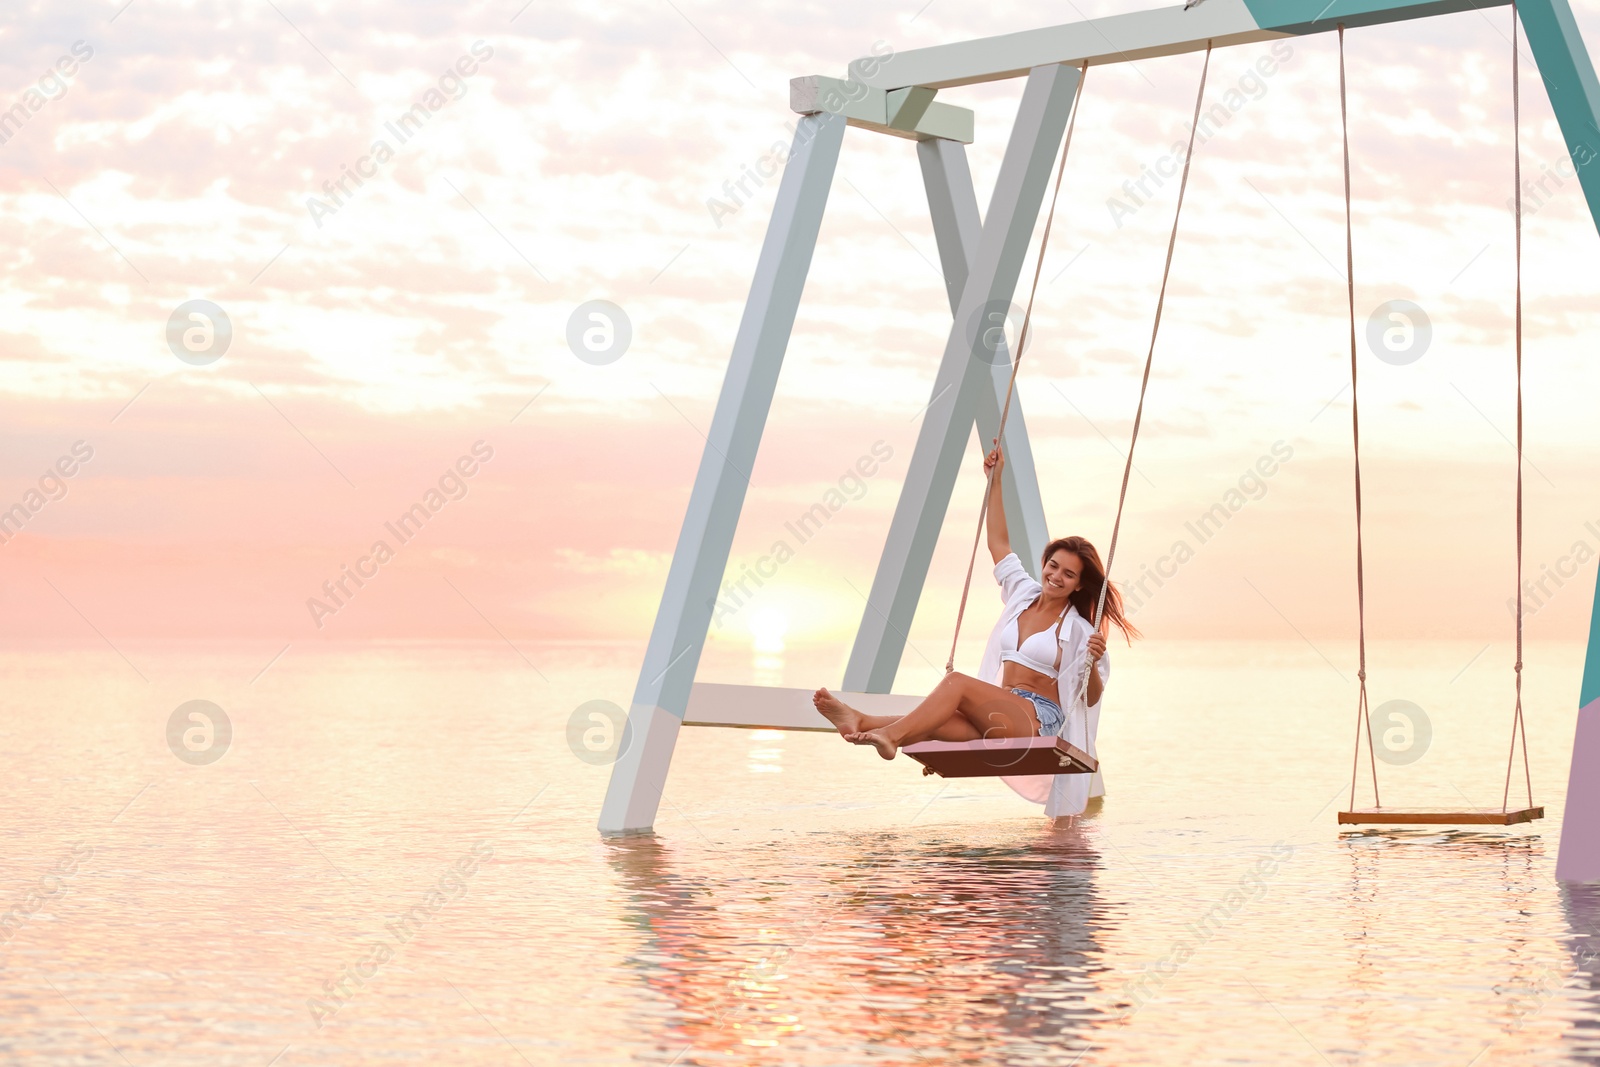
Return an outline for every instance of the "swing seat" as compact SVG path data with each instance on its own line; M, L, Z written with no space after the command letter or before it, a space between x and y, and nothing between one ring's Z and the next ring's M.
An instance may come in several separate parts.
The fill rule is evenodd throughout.
M1503 809L1483 808L1448 811L1444 810L1409 808L1370 808L1338 812L1339 824L1461 825L1510 825L1544 818L1544 806L1532 806L1520 809Z
M1051 736L983 739L967 742L926 741L903 747L901 751L921 763L930 772L949 778L1058 774L1091 774L1099 767L1096 759L1063 739Z

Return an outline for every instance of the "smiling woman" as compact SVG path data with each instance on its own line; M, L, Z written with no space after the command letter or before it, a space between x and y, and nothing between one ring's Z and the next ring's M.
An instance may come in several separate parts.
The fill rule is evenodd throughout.
M984 461L990 487L987 514L988 541L1005 609L990 636L977 677L950 670L927 698L903 716L868 715L842 702L825 688L817 689L812 703L849 743L872 746L883 759L893 759L901 748L921 742L992 742L1005 738L1061 737L1093 759L1101 699L1110 674L1104 632L1113 621L1130 641L1140 633L1126 618L1118 591L1106 581L1106 570L1095 547L1084 537L1058 538L1045 547L1038 581L1029 576L1011 547L999 471L1004 459L998 446ZM1006 780L1025 799L1048 804L1051 817L1083 813L1093 789L1087 774L1065 773L1052 775L1026 774ZM1103 595L1105 604L1097 628L1090 621ZM1088 674L1081 699L1077 685Z

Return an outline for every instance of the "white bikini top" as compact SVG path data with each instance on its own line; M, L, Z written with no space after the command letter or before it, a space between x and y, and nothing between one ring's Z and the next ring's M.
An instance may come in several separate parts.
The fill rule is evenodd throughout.
M1029 669L1052 678L1059 678L1061 655L1059 631L1065 617L1065 609L1057 623L1028 637L1018 649L1017 636L1020 630L1020 611L1015 627L1005 627L1001 640L1001 662L1018 662Z

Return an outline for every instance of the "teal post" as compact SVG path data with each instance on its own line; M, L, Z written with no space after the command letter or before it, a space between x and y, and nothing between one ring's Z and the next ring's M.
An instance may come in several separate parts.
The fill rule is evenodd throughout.
M1567 0L1521 0L1516 7L1539 73L1542 78L1596 226L1600 229L1600 117L1600 84ZM1595 645L1591 642L1588 666L1593 670ZM1585 692L1593 694L1586 683Z

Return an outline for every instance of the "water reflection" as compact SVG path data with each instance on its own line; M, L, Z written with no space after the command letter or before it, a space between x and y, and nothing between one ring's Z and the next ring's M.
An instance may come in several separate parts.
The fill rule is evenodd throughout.
M1071 1064L1091 1041L1089 1032L1117 1016L1102 1008L1101 983L1106 974L1098 936L1108 921L1095 882L1101 860L1075 828L976 842L969 827L957 838L939 840L936 833L808 834L784 843L739 851L738 870L720 852L646 838L607 842L607 858L625 894L624 914L643 936L627 960L650 996L628 1028L648 1038L649 1059L686 1064L735 1062L840 1063L871 1045L883 1062ZM795 881L795 852L812 856L804 881Z
M1494 1050L1496 1057L1535 1054L1544 1038L1542 1015L1560 981L1547 940L1531 921L1549 887L1543 877L1543 843L1539 835L1451 829L1373 829L1342 838L1350 862L1350 888L1343 911L1347 919L1350 954L1348 1030L1358 1050L1394 1048L1398 1041L1393 1001L1387 996L1398 983L1410 983L1416 996L1431 999L1445 998L1452 984L1438 962L1454 949L1443 940L1453 935L1439 901L1430 902L1426 883L1436 881L1441 866L1451 871L1453 881L1468 877L1479 900L1454 901L1481 909L1492 934L1470 948L1473 959L1455 964L1493 977L1486 997L1475 997L1464 1009L1487 1026L1484 1051ZM1409 1036L1426 1044L1425 1029L1417 1026ZM1459 899L1461 892L1453 887L1446 891Z
M752 773L782 773L783 769L782 762L785 733L779 730L750 730L747 769Z
M1600 884L1585 884L1564 884L1560 886L1561 907L1572 935L1567 943L1573 966L1568 984L1577 1001L1571 1013L1572 1026L1567 1035L1575 1062L1600 1063L1600 986Z

